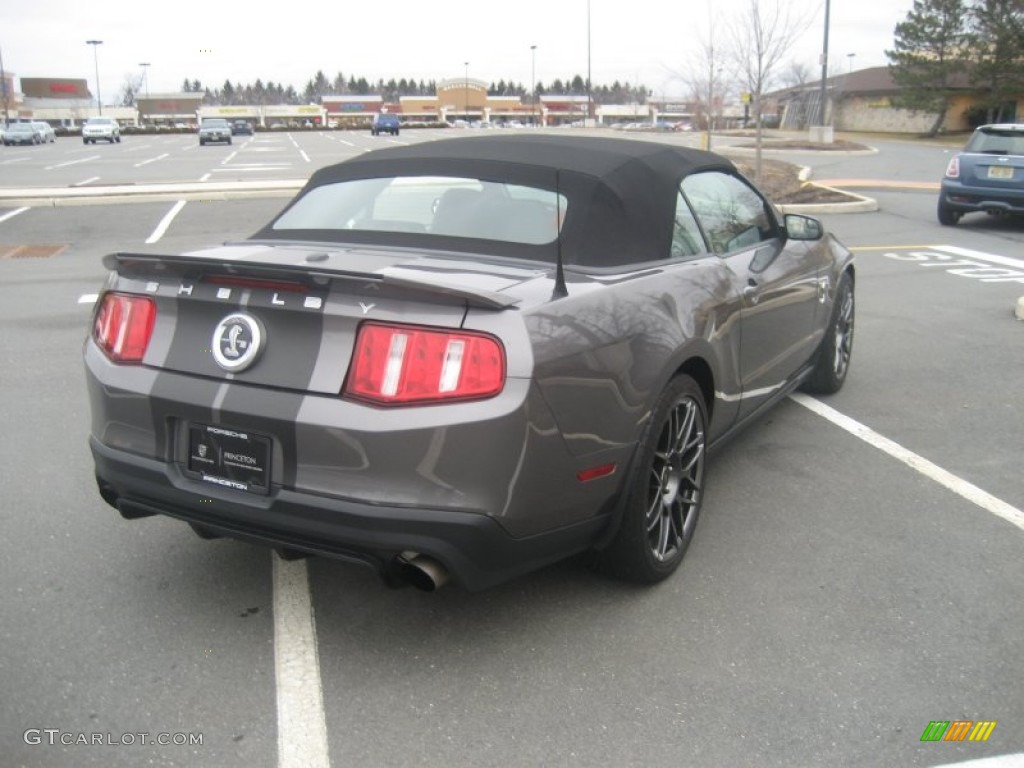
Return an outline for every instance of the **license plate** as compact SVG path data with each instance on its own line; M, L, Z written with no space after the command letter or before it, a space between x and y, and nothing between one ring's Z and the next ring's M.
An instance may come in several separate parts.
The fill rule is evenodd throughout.
M190 432L188 469L198 474L203 481L223 487L254 493L265 494L269 493L270 453L270 438L245 431L210 425L190 425Z
M1005 166L988 166L988 178L993 179L997 179L1008 180L1013 179L1014 173L1013 167Z

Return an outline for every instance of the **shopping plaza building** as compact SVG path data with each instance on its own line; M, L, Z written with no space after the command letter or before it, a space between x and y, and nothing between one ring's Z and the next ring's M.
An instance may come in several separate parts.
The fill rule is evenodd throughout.
M76 128L89 117L99 114L116 118L122 125L192 127L206 117L241 118L264 128L314 126L341 127L365 127L376 113L396 113L405 124L454 123L458 121L552 125L580 123L587 117L589 100L586 95L544 95L539 98L488 95L486 82L466 77L439 82L434 97L405 96L391 103L379 95L324 95L319 104L295 105L204 105L202 92L137 95L135 106L98 106L84 79L20 78L20 90L15 88L15 78L8 73L5 77L6 108L10 119L44 120L55 127ZM609 105L590 104L591 116L599 124L630 122L688 122L694 114L692 106L680 100L641 104Z

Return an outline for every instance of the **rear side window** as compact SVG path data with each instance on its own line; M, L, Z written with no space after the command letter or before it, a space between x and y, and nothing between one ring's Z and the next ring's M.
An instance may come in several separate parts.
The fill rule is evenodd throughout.
M745 249L777 236L777 224L766 201L746 183L735 176L715 171L711 171L687 176L681 184L682 192L693 211L713 251L717 253L727 253Z
M680 193L677 198L677 204L674 218L671 251L671 259L676 260L682 260L707 253L707 249L702 234L692 211L684 195Z

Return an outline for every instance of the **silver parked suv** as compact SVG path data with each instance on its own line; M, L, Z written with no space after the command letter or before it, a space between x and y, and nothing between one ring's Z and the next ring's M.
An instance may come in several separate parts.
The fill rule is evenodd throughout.
M120 143L121 139L119 125L113 118L105 117L92 117L87 120L82 129L83 143L87 144L102 140L110 142L111 144L116 142Z

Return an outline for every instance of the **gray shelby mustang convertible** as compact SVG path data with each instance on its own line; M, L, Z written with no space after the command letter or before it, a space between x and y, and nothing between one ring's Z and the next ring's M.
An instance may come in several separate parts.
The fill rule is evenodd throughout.
M376 151L319 171L277 217L248 240L177 255L111 254L103 260L110 271L84 352L92 416L90 441L101 496L128 519L163 513L187 522L203 537L227 536L266 544L288 555L316 554L371 564L389 581L433 589L450 580L477 591L583 551L602 572L645 584L669 577L692 540L705 493L706 453L798 386L826 394L842 387L850 361L854 323L854 268L851 253L809 217L781 214L724 159L713 154L642 141L540 135L460 138Z

